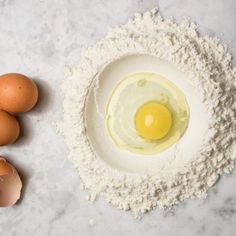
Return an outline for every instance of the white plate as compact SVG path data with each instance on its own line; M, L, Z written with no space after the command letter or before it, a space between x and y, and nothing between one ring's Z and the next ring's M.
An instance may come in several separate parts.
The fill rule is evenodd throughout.
M95 82L92 86L88 95L86 105L86 120L87 134L93 148L98 157L107 164L121 171L145 174L155 174L164 171L171 171L178 170L184 166L188 162L195 158L198 150L202 144L204 135L207 130L208 119L206 110L200 99L199 91L187 81L187 77L179 70L174 65L150 55L127 55L109 64L98 76L99 86L95 92ZM190 117L189 126L183 137L174 145L170 148L160 153L153 155L145 155L135 154L128 151L119 149L114 143L107 130L105 123L105 107L113 89L117 83L129 74L145 71L155 72L162 75L170 80L174 83L184 92L190 108ZM174 170L170 166L175 165Z

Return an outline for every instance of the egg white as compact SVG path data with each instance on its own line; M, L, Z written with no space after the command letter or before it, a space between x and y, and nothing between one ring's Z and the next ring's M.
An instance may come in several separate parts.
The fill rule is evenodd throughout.
M189 108L183 92L170 81L158 74L150 72L141 72L133 74L127 76L118 83L114 90L107 105L106 118L107 127L112 138L119 148L123 148L136 153L149 154L157 153L164 150L174 144L184 133L188 125L189 115ZM159 140L151 141L145 139L139 136L136 130L134 121L136 113L139 107L150 101L155 101L164 105L171 111L173 123L171 129L165 137Z

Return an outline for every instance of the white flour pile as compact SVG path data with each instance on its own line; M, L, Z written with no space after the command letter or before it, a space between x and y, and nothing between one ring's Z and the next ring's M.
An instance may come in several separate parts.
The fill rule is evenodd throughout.
M64 120L61 127L70 151L70 159L78 169L85 187L91 194L91 199L100 194L109 202L118 208L125 210L132 210L136 217L150 210L157 206L161 208L172 206L186 199L205 196L208 189L219 179L220 175L231 172L234 167L236 127L236 107L235 103L236 89L235 83L236 75L236 68L232 68L230 55L225 45L220 44L216 38L200 37L196 29L196 25L185 20L180 25L169 19L163 19L157 9L141 14L136 14L134 19L130 20L126 25L116 27L110 30L106 38L84 52L80 66L68 72L62 87L65 97L63 105L64 109ZM135 53L148 54L173 63L190 78L186 83L191 83L198 87L202 95L202 100L210 115L208 136L203 137L203 144L196 159L175 176L171 176L145 175L123 173L104 165L94 153L86 135L84 111L85 107L85 101L88 90L96 74L102 70L108 63L125 55Z

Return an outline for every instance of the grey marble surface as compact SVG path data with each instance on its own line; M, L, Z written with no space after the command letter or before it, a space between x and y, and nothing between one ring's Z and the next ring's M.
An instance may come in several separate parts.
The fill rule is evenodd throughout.
M18 204L11 208L0 209L0 236L48 236L99 235L106 236L141 235L154 236L158 235L193 236L197 235L216 236L234 236L236 231L236 171L231 175L222 177L216 188L210 190L208 198L201 200L190 200L173 210L155 210L145 216L142 221L135 220L131 214L115 209L106 203L103 199L99 199L94 205L85 201L87 193L80 190L80 182L78 172L73 169L67 158L68 151L62 137L58 136L54 128L55 121L62 118L62 96L59 89L59 84L62 79L65 65L74 65L79 63L80 59L81 48L93 44L105 35L109 26L124 23L137 11L143 11L158 6L164 16L173 16L179 21L184 15L190 17L199 24L201 32L213 35L218 35L224 42L228 43L233 54L236 58L236 33L235 26L236 4L235 0L143 0L13 0L0 0L0 74L15 71L23 73L35 79L39 85L41 98L38 106L31 112L19 117L23 128L22 137L16 144L0 149L0 155L6 156L20 170L24 183L24 188L22 198Z

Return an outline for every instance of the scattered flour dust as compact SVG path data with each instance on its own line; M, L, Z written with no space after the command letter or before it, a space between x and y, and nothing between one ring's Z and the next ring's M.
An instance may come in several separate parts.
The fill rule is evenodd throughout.
M64 112L64 119L60 127L70 151L69 158L78 170L83 182L83 188L91 192L90 200L95 200L97 195L103 196L106 200L119 209L130 210L138 217L156 207L162 208L170 207L187 199L206 196L207 190L214 185L222 174L231 172L234 167L236 127L236 107L235 103L236 89L236 68L232 67L231 57L226 46L220 43L218 39L199 35L195 24L185 19L179 25L170 19L163 19L158 10L154 9L142 14L138 14L125 25L115 27L110 30L107 36L95 45L84 51L80 65L67 72L66 77L62 85L62 89L65 96L63 104ZM103 164L95 154L86 134L85 119L84 113L86 97L90 86L96 74L112 61L129 54L146 54L155 56L173 63L188 76L188 82L198 87L201 93L201 98L210 116L208 132L199 151L196 159L175 176L165 176L124 173Z

